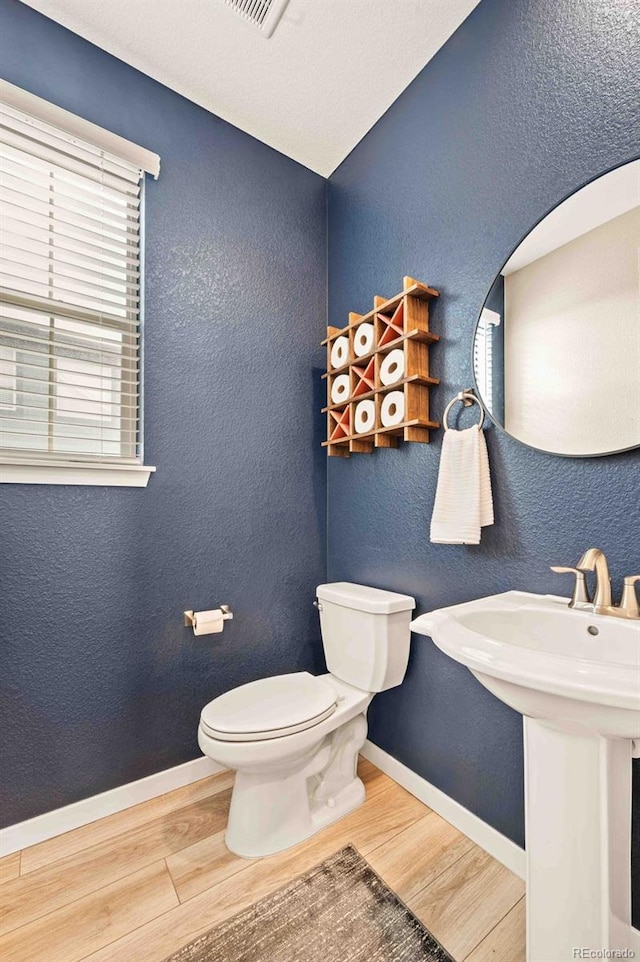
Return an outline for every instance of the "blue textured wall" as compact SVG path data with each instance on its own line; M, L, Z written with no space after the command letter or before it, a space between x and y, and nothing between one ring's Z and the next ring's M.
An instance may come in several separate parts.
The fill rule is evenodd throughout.
M432 353L432 370L443 382L433 393L433 411L438 416L453 393L471 384L471 337L478 314L492 281L509 254L534 223L566 195L598 173L640 154L640 6L636 0L485 0L331 177L329 196L329 323L343 326L349 311L369 311L373 294L391 295L399 290L405 273L437 287L443 295L433 314L433 329L444 337ZM604 459L568 460L533 452L494 429L487 431L498 521L477 547L431 546L428 536L440 451L440 433L429 446L417 444L329 462L329 578L352 580L415 594L421 612L512 588L552 593L568 589L549 572L549 564L574 563L586 546L601 545L617 575L640 572L639 451ZM523 843L522 721L424 637L414 636L409 672L402 687L376 697L370 712L370 735L375 742L517 842Z
M325 180L201 109L14 0L0 0L0 76L161 154L162 177L146 186L146 460L159 468L146 490L0 485L0 825L10 824L198 756L196 732L200 707L224 690L263 675L323 666L312 592L325 575L324 456L320 448L320 400L313 395L323 354L318 345L325 320ZM183 607L204 608L227 601L237 613L222 635L197 638L180 624Z
M324 487L315 367L323 362L317 344L324 322L324 181L13 0L0 0L0 73L7 79L161 153L162 177L147 190L147 460L159 467L147 490L0 486L1 561L0 566L0 811L5 825L195 757L197 715L206 699L256 676L322 665L316 623L310 604L314 584L323 579ZM443 384L434 394L434 412L471 379L470 338L480 305L505 258L539 216L594 174L640 154L639 8L635 0L485 0L330 180L330 321L342 325L349 310L369 310L373 293L394 293L407 272L442 289L432 324L445 338L433 352L433 368ZM427 539L441 440L329 463L329 576L413 592L421 611L513 587L558 591L547 564L573 561L587 544L601 544L618 574L640 570L638 480L640 452L588 462L538 455L491 429L488 433L498 520L477 548L431 546ZM370 711L372 739L518 842L523 842L521 721L424 638L416 638L404 687L376 697ZM237 617L222 636L196 639L181 627L180 610L227 600ZM290 381L285 390L272 374L285 368Z

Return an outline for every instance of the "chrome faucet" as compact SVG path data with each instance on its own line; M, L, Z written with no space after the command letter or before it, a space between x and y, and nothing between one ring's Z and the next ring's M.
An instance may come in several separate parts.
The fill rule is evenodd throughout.
M577 568L568 566L551 566L550 570L556 573L572 573L575 577L574 589L568 607L573 608L579 605L592 603L586 582L585 573Z
M567 567L552 567L551 570L557 573L574 573L576 577L575 587L569 606L573 608L578 605L591 604L595 614L640 620L640 610L635 585L640 579L640 575L625 577L623 591L619 607L613 604L612 597L610 572L605 554L599 548L590 548L584 554L575 568ZM584 572L595 571L596 577L596 589L592 603L589 596Z
M582 571L596 571L596 588L593 603L594 613L606 613L602 609L612 607L611 578L607 561L605 554L598 548L590 548L583 555L576 567Z

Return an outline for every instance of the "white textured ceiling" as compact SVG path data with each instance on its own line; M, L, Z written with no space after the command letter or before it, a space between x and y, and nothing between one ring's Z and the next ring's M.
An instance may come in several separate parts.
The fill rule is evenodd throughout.
M515 272L562 246L633 209L640 207L640 161L631 161L593 180L561 203L554 209L527 235L508 260L501 272L505 276Z
M354 147L469 14L480 0L291 0L271 39L266 39L221 0L24 0L28 5L266 143L327 177Z

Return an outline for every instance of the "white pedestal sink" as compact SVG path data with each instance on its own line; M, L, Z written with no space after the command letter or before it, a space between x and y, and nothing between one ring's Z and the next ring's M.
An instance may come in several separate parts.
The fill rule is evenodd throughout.
M470 669L477 679L501 700L524 715L527 873L527 962L568 962L581 957L575 950L638 951L638 942L630 919L631 764L635 738L640 740L640 622L595 615L587 609L567 609L567 599L513 591L422 615L412 622L412 630L430 636L441 650Z

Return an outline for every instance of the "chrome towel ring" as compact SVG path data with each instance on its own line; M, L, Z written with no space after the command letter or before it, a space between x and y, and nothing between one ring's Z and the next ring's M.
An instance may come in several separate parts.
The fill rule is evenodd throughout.
M462 402L467 407L474 402L479 406L481 413L481 419L478 425L479 430L483 428L486 417L486 412L482 403L470 389L460 392L448 403L444 411L443 418L443 426L445 431L449 430L447 419L451 409L455 403Z

